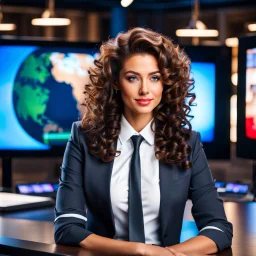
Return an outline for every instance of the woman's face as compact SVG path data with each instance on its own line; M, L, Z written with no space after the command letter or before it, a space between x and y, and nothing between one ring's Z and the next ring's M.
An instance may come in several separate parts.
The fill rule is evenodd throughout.
M156 58L152 55L146 54L135 54L126 58L123 63L123 66L120 72L119 81L119 88L121 92L122 99L124 103L124 112L125 116L134 116L139 115L148 116L149 120L151 120L153 116L153 110L160 102L162 97L163 85L161 81L161 76L160 72Z

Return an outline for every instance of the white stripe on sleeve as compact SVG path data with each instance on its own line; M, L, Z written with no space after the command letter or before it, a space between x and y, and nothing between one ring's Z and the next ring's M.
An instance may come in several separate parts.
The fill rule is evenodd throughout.
M203 228L199 231L199 233L203 231L203 230L210 229L214 229L219 231L224 232L224 231L214 226L207 226Z
M85 221L87 221L87 218L81 215L77 214L63 214L59 216L54 220L54 223L57 219L65 217L72 217L81 219Z

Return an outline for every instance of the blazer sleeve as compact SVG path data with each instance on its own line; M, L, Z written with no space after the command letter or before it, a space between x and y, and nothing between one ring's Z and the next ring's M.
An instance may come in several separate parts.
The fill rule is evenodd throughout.
M201 141L200 134L196 132L196 137L192 157L192 173L189 192L193 204L192 209L192 214L195 220L197 227L199 231L199 235L207 236L215 242L219 250L220 251L231 246L233 233L232 228L232 224L228 222L224 211L223 202L219 197L211 173L203 148Z
M83 184L84 174L83 176L84 164L84 155L79 142L79 131L78 122L72 124L71 134L66 147L61 168L61 176L59 180L59 187L57 193L55 210L54 231L54 238L56 243L64 245L79 246L79 243L92 233L86 229L86 222L87 220L85 210L85 198Z

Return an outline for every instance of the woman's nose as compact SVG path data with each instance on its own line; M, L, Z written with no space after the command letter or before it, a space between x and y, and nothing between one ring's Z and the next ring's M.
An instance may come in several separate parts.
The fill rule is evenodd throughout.
M142 81L141 86L139 90L139 94L144 95L150 94L149 93L149 86L147 82L148 81Z

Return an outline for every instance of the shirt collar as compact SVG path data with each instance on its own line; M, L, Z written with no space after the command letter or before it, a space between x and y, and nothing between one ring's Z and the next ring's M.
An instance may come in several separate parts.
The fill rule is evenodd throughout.
M131 136L140 134L150 145L153 145L154 143L155 134L151 129L151 124L153 120L153 119L149 122L143 130L138 133L138 132L134 130L134 129L123 115L122 114L121 120L121 124L120 122L121 127L121 131L120 132L119 137L121 144L125 143L126 142L130 139ZM154 129L154 125L153 123L153 127Z

